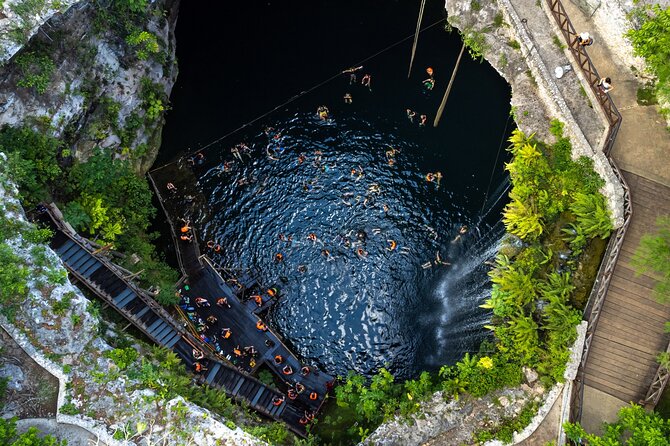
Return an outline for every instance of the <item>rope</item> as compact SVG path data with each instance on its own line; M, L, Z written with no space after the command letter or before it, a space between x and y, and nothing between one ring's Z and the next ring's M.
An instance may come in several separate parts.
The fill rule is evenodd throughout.
M497 154L496 159L493 165L489 181L482 206L482 207L479 213L481 216L485 206L488 199L488 195L490 191L490 189L497 164L502 147L508 126L511 117L510 113L506 121L505 127L502 133L498 151Z
M438 109L433 125L434 127L438 126L440 120L447 102L447 100L460 64L465 47L465 42L463 44L458 57L447 88L445 94L441 103Z
M198 152L208 148L269 115L281 108L293 102L303 96L315 90L325 84L341 76L342 72L339 72L307 90L300 92L281 104L277 106L226 134L201 147L186 153L185 155ZM358 66L399 45L416 35L412 34L388 46L368 57L352 65L353 66ZM422 32L432 28L446 19L442 18L424 28L418 32ZM154 172L175 163L180 160L175 160L171 162L152 170Z
M416 30L414 35L414 39L409 66L408 73L407 77L410 78L413 62L418 42L418 38L419 34L424 11L425 3L426 0L422 0L418 17Z

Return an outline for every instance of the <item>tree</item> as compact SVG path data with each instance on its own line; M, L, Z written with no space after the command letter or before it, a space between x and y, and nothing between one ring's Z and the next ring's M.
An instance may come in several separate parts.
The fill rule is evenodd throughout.
M654 295L657 300L661 302L666 302L670 301L670 217L664 216L658 218L656 222L657 228L657 234L647 234L642 236L640 243L633 256L632 263L638 275L649 273L658 280L654 289Z

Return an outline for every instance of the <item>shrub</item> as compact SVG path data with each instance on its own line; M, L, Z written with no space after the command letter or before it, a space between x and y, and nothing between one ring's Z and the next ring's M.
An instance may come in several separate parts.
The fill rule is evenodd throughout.
M146 31L134 30L131 34L126 37L126 41L130 46L134 47L136 56L141 60L146 60L152 55L158 53L160 49L158 42L155 35Z
M117 366L121 370L125 370L132 364L136 361L139 355L136 349L130 347L126 348L119 348L111 350L105 351L104 354L105 357L111 359Z
M45 94L52 75L55 69L55 65L48 55L35 52L24 53L17 57L16 63L21 73L21 78L18 80L17 85L24 88L34 88L40 94Z

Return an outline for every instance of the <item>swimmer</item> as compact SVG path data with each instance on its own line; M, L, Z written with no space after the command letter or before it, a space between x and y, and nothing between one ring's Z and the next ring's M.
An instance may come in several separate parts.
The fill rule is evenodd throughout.
M431 78L426 79L423 81L422 82L424 90L424 94L426 94L432 90L433 90L435 84L435 80L431 77Z
M369 185L368 189L368 193L380 193L380 188L378 184L377 183L373 183Z
M329 111L327 107L322 105L317 108L317 113L319 118L323 121L327 120L329 117Z
M231 152L235 157L239 159L240 162L244 161L243 160L241 155L237 146L233 146L235 147L231 148Z
M357 236L358 240L363 242L365 241L367 237L367 233L363 230L359 230L357 233Z
M421 127L425 127L427 119L427 115L423 114L421 116L420 114L420 119L419 126Z
M434 174L429 172L429 173L426 174L425 177L428 182L433 182L435 178L435 176Z
M351 242L349 238L348 237L344 237L343 240L343 245L347 248L351 247Z
M218 320L217 316L211 315L207 317L207 321L211 324L215 324Z
M306 158L304 154L300 154L298 157L298 163L301 164L306 160Z
M352 104L353 100L352 96L350 93L346 93L344 96L344 103L347 104Z
M283 260L283 254L281 253L276 253L274 257L275 262L279 263L280 262Z
M420 266L424 269L428 269L432 267L432 263L429 261L425 263Z
M278 161L279 159L272 154L276 154L274 150L270 147L268 146L266 149L266 153L269 159L273 160L274 161Z
M389 251L393 251L397 248L397 244L394 240L390 239L386 241L389 243L389 247L385 248Z
M309 241L315 242L317 241L317 237L315 233L309 233L307 237Z
M368 254L369 253L362 248L359 248L356 250L356 254L360 257L362 258L367 257Z
M307 272L307 267L304 265L299 265L296 270L302 274L303 274Z
M389 206L387 204L383 204L382 207L383 210L386 214L389 210Z
M426 73L432 78L434 74L434 71L432 67L427 67L426 69Z
M406 111L407 117L411 123L414 123L414 117L416 116L416 112L408 108Z
M424 225L428 231L430 236L431 237L436 240L438 238L438 234L436 230L433 228L427 225Z
M449 266L452 264L441 259L440 253L438 250L436 253L436 257L435 264L438 265L442 265Z
M442 175L439 171L435 173L435 177L437 185L437 188L439 188L440 184L440 182L443 176Z
M233 163L229 161L227 161L223 163L223 170L224 172L228 172L231 170Z
M463 225L459 230L458 234L456 236L451 242L452 243L454 243L461 239L461 237L467 233L468 229L469 228L465 225Z
M222 328L221 332L221 336L225 339L227 339L231 337L232 333L231 329L229 328Z
M389 158L388 160L388 164L389 166L393 166L395 163L396 162L394 158Z
M367 87L371 92L371 75L369 74L365 74L362 79L362 82L361 82L364 87Z
M373 235L379 235L381 233L381 229L379 228L373 228L371 231Z

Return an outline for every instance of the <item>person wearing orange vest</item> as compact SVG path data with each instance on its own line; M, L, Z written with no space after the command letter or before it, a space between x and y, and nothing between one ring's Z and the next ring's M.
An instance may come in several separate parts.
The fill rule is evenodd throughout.
M276 365L277 365L281 364L284 360L284 359L281 355L277 354L276 356L275 354L274 361Z
M273 401L273 405L275 406L279 406L284 402L284 398L282 397L274 397Z
M309 397L311 401L312 400L317 400L318 396L319 395L315 392L311 392Z
M290 365L286 364L282 370L283 374L288 375L289 375L293 374L293 370Z

